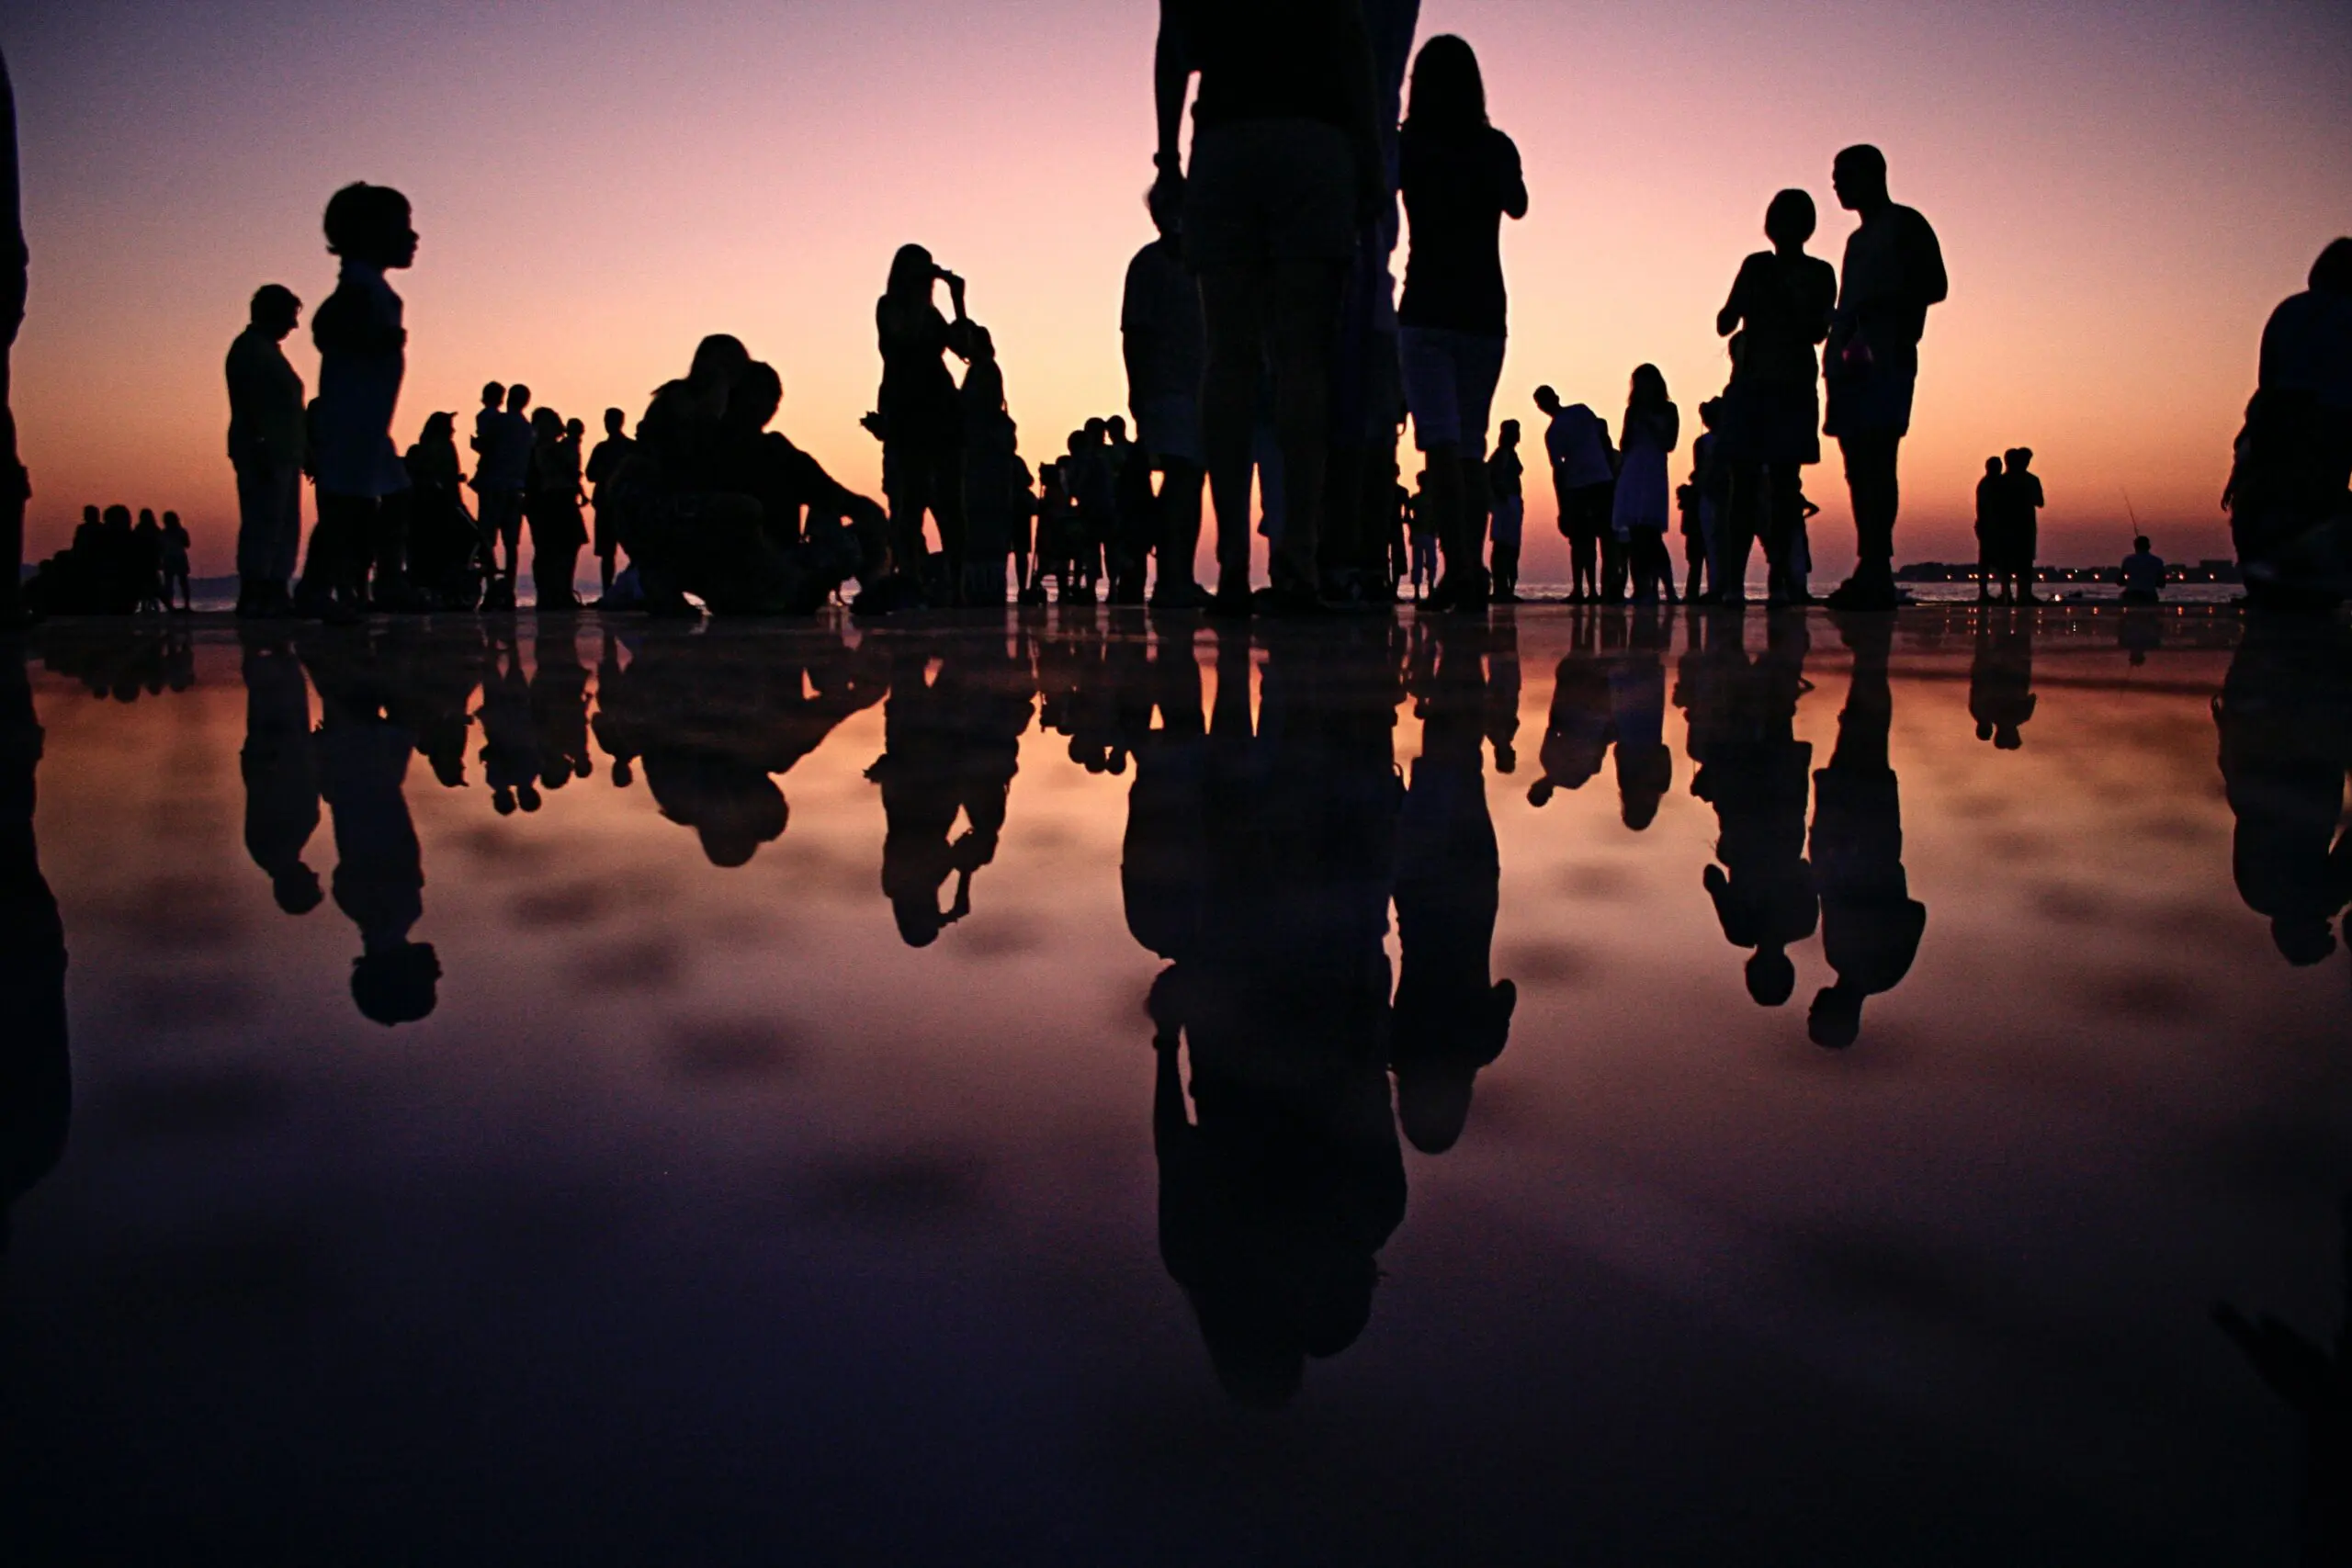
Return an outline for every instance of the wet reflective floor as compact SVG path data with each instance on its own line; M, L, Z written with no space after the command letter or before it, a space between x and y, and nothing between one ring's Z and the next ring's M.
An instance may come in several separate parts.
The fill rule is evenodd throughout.
M2294 1563L2342 1546L2352 1391L2338 1354L2352 1156L2352 963L2341 949L2352 637L2228 613L1953 607L1845 619L1525 609L1491 621L1217 627L1107 610L882 627L438 622L281 631L52 624L0 665L4 1049L0 1049L0 1525L13 1562Z

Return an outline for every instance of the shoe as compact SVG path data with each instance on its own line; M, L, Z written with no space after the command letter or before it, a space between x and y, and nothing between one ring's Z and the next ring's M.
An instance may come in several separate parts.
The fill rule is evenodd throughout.
M1159 584L1150 597L1149 607L1160 611L1205 610L1212 603L1212 595L1196 582L1188 581Z
M1271 586L1258 591L1252 596L1252 610L1256 615L1283 619L1302 619L1317 617L1329 613L1329 608L1317 593L1298 587Z
M1255 609L1253 595L1246 584L1229 581L1222 585L1212 597L1207 607L1207 614L1215 617L1245 620L1251 616Z
M1894 610L1900 602L1893 585L1866 582L1857 579L1850 579L1826 597L1826 604L1830 609L1853 612L1883 612Z

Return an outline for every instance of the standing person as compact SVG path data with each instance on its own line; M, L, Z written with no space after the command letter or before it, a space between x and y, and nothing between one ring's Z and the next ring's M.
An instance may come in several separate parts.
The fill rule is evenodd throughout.
M612 592L618 549L618 518L607 505L604 491L634 450L634 443L626 434L626 415L620 408L607 408L603 416L604 435L588 457L583 477L593 490L591 502L594 513L594 547L598 558L602 594L608 598Z
M477 421L476 448L481 455L474 483L479 500L479 524L484 569L488 582L483 609L514 610L519 573L519 555L527 494L531 487L536 433L526 412L532 400L531 389L518 382L507 389L503 412L489 406L495 382L484 388L485 409Z
M576 609L579 604L572 584L578 552L587 540L581 510L581 456L578 439L571 435L557 411L542 406L532 420L533 442L526 502L534 556L535 596L540 611Z
M1386 192L1371 48L1357 0L1291 0L1272 9L1237 0L1162 0L1155 58L1159 183L1167 200L1182 192L1184 254L1200 277L1207 343L1202 414L1218 537L1218 608L1229 614L1248 611L1251 441L1260 377L1271 366L1285 485L1285 528L1271 551L1269 608L1303 611L1320 604L1317 552L1329 436L1329 377L1341 292L1360 230L1374 218ZM1179 153L1184 96L1193 73L1200 74L1189 181Z
M1413 598L1416 604L1425 603L1426 592L1434 591L1439 578L1439 541L1434 509L1429 491L1430 476L1426 468L1416 479L1415 487L1407 503L1408 528L1410 550L1410 575Z
M1625 548L1634 599L1643 602L1674 598L1671 562L1663 541L1671 509L1667 458L1679 444L1679 412L1670 400L1663 376L1655 366L1645 364L1634 371L1619 443L1623 459L1611 511L1611 528Z
M2282 301L2269 318L2261 338L2257 389L2249 403L2222 504L2231 513L2233 544L2255 603L2312 609L2333 608L2352 587L2352 236L2328 243L2309 271L2307 289Z
M1848 239L1828 344L1828 431L1840 444L1855 522L1858 560L1854 574L1829 597L1834 607L1862 610L1893 609L1899 601L1893 575L1894 531L1899 509L1898 460L1900 444L1909 426L1917 370L1917 350L1928 308L1948 298L1949 282L1938 239L1925 217L1888 197L1886 159L1876 147L1860 144L1841 151L1834 161L1833 180L1841 206L1859 214L1861 223Z
M0 628L20 625L26 617L21 592L24 510L29 498L29 481L19 457L10 392L10 363L15 341L22 323L28 289L28 255L22 227L14 98L5 57L0 55Z
M2038 544L2038 513L2046 503L2041 480L2030 468L2033 454L2030 448L2017 447L2005 452L2003 483L2007 517L2007 569L2014 580L2016 601L2028 604L2041 602L2033 588L2037 571Z
M1745 258L1716 322L1718 334L1739 342L1718 434L1717 460L1729 464L1730 498L1717 561L1718 587L1728 603L1742 601L1750 541L1760 532L1770 570L1768 600L1778 604L1800 598L1788 567L1802 505L1802 467L1820 462L1817 347L1829 333L1838 285L1833 268L1804 250L1817 223L1815 203L1804 190L1785 188L1771 198L1763 225L1773 248Z
M1497 452L1487 463L1487 490L1491 498L1492 597L1498 603L1515 603L1523 525L1523 464L1518 453L1522 428L1517 419L1501 422Z
M973 325L967 315L965 281L936 265L926 248L910 243L895 253L884 294L876 303L876 327L884 369L876 410L868 425L884 443L884 490L888 504L897 571L920 588L928 552L922 528L927 513L936 525L947 570L943 592L950 603L962 603L966 558L962 441L958 389L943 356L951 352L968 363L973 356ZM935 287L946 284L954 313L952 321L934 304Z
M302 301L282 285L268 284L256 290L249 306L249 324L232 343L224 364L231 412L227 451L236 475L240 513L236 561L240 584L235 614L243 619L282 615L291 608L290 589L300 542L300 496L305 438L305 385L279 346L299 323Z
M1482 75L1472 47L1455 35L1439 35L1422 47L1414 65L1409 107L1400 138L1400 179L1411 243L1399 320L1404 385L1418 447L1425 457L1436 532L1446 556L1445 574L1430 604L1435 609L1483 610L1489 595L1475 520L1487 511L1483 468L1488 415L1506 347L1507 299L1498 250L1501 218L1523 219L1530 204L1516 145L1488 122Z
M192 540L178 513L168 510L164 513L161 559L161 579L163 607L166 612L191 613L193 608L190 583L190 550Z
M1685 547L1686 572L1685 598L1691 603L1717 604L1724 601L1724 522L1713 488L1716 474L1725 467L1720 457L1718 422L1722 406L1720 399L1704 400L1698 406L1702 433L1694 440L1691 450L1692 464L1689 479L1675 491Z
M163 604L164 531L153 509L141 508L133 536L133 550L130 559L136 613L162 612Z
M313 416L319 522L313 535L299 596L307 614L334 617L354 615L364 605L370 566L377 573L379 597L396 598L401 570L401 542L381 526L382 499L407 488L408 479L390 433L404 373L406 335L401 298L388 286L385 272L413 265L418 243L407 197L390 187L355 183L334 193L323 218L330 251L342 259L338 288L313 318L312 335L321 355L320 390Z
M970 551L965 592L974 604L1002 605L1007 594L1006 562L1014 546L1016 507L1026 501L1025 477L1016 495L1017 427L1009 412L1002 373L989 332L975 326L972 360L959 394L963 448L963 499Z
M1993 598L1995 579L2003 575L1999 565L2003 551L2001 537L2004 502L2003 458L1997 456L1986 457L1984 475L1977 483L1974 495L1974 531L1978 545L1978 603L1989 603Z
M1206 353L1199 283L1183 263L1181 191L1163 184L1153 186L1147 202L1159 236L1133 257L1125 276L1121 319L1123 353L1138 442L1160 479L1158 495L1158 577L1150 601L1157 609L1204 607L1208 597L1196 581L1194 565L1201 528L1204 479L1200 394Z
M1532 395L1537 408L1548 416L1545 445L1557 504L1558 527L1570 545L1572 571L1571 603L1591 603L1602 596L1599 561L1602 536L1608 530L1614 477L1613 453L1605 423L1586 404L1564 405L1555 389L1543 385Z
M402 458L410 475L409 566L412 585L435 607L471 610L478 602L481 585L477 570L479 536L475 520L464 506L460 466L455 445L455 414L438 411L427 417L418 438Z

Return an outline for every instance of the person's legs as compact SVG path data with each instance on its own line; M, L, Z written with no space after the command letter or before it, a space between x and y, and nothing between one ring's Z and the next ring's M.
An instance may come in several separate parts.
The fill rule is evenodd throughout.
M1719 543L1714 587L1719 598L1727 603L1744 601L1747 573L1752 547L1767 513L1767 471L1760 464L1740 463L1732 468L1728 496L1720 509ZM1780 558L1780 543L1768 525L1761 530L1770 581L1777 585L1768 568Z
M1228 601L1249 592L1252 451L1258 389L1263 365L1270 276L1264 267L1231 265L1203 271L1200 281L1206 335L1206 355L1201 417L1211 500L1216 514L1219 597Z
M920 454L901 449L885 449L885 487L896 570L921 581L922 565L929 553L923 532L923 519L932 503L932 469Z
M1187 458L1172 457L1162 459L1162 476L1158 496L1159 536L1154 599L1172 602L1196 593L1195 559L1202 521L1202 495L1204 477L1198 467Z
M374 498L343 496L322 491L318 496L318 519L314 528L297 600L306 614L321 615L356 610L367 550L378 504Z
M1856 529L1857 567L1844 592L1856 607L1891 606L1894 599L1893 536L1899 508L1898 457L1901 434L1872 433L1839 436Z
M240 519L236 548L236 565L240 584L237 606L240 615L258 612L277 555L277 464L254 463L237 466L235 471Z
M1265 326L1267 348L1274 374L1277 423L1283 460L1285 525L1269 570L1277 589L1309 600L1319 596L1318 543L1329 455L1329 370L1345 273L1340 260L1278 260L1272 268L1271 309Z
M967 598L965 575L968 558L962 479L962 453L952 445L929 453L928 465L931 474L929 502L946 560L949 597L952 604L962 604Z

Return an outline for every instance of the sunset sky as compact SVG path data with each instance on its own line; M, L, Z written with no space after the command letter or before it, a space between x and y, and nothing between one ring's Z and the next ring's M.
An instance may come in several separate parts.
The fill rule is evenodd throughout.
M1140 201L1152 148L1149 0L921 6L898 0L694 5L392 0L0 0L0 37L17 82L33 284L15 393L34 491L30 550L57 548L85 501L179 508L197 532L198 572L229 570L234 516L220 363L256 284L279 280L316 305L334 277L318 227L324 197L355 177L398 185L414 198L423 252L396 285L408 299L411 371L395 434L404 446L430 411L470 409L483 379L527 380L543 401L591 422L610 402L636 412L707 331L733 331L785 375L784 428L854 485L876 487L879 448L855 426L879 379L871 310L895 245L918 239L970 280L972 311L996 333L1025 449L1035 457L1083 417L1124 406L1116 320L1125 260L1149 235ZM1712 320L1777 187L1809 187L1825 213L1815 249L1836 261L1850 222L1828 194L1831 153L1860 139L1885 148L1895 197L1921 208L1942 234L1954 291L1929 324L1897 552L1904 559L1965 556L1971 485L1986 452L2030 444L2046 481L2045 559L2110 560L2129 546L2125 498L2176 558L2224 552L2219 495L2264 316L2352 219L2352 11L2342 5L1705 3L1599 7L1517 0L1429 0L1421 32L1459 31L1482 52L1494 118L1521 147L1533 209L1504 239L1514 331L1497 413L1536 422L1527 393L1546 379L1615 421L1633 365L1657 361L1689 416L1724 374ZM1835 456L1809 479L1823 566L1850 554ZM1557 570L1548 502L1531 502L1529 581ZM290 346L314 382L307 330Z

